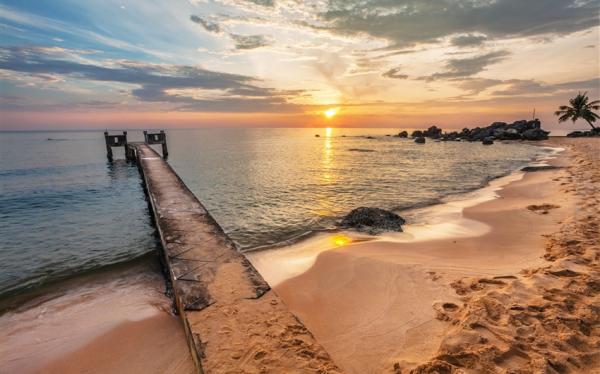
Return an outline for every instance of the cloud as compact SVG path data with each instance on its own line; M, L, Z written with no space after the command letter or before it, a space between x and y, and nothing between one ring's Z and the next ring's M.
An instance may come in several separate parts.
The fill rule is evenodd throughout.
M476 95L488 89L495 88L489 95L494 98L525 96L531 97L532 96L542 97L555 95L559 93L583 91L597 92L600 86L600 78L593 78L582 80L551 84L531 79L524 80L520 79L510 79L506 80L479 78L470 78L458 81L458 87L468 92L459 98L465 98L469 96Z
M407 46L422 43L438 42L440 38L456 34L483 34L492 38L503 38L558 35L563 35L597 26L600 3L596 0L485 0L480 1L468 0L369 0L331 0L326 11L320 13L320 18L327 22L329 30L344 34L368 34L375 37L387 39L390 43L390 47Z
M230 36L234 40L235 44L235 48L241 50L245 50L254 49L266 46L273 44L272 43L271 39L263 35L247 35L249 36L236 34L231 33Z
M472 57L464 58L451 59L446 62L446 72L436 73L430 76L421 77L421 79L431 80L438 79L454 79L470 77L484 71L487 66L500 62L511 54L507 51L502 50L500 51L496 51Z
M401 66L398 66L390 69L382 74L382 76L387 78L402 79L407 79L409 76L405 74L400 74L401 70Z
M65 76L73 79L104 82L116 82L138 86L130 91L134 97L143 102L159 102L177 104L177 110L247 112L268 111L293 111L297 106L287 101L301 92L299 91L285 91L259 86L260 81L248 76L211 71L193 66L156 64L119 60L106 60L93 63L77 61L68 57L74 53L63 49L51 49L44 47L2 47L0 51L0 70L43 76ZM185 94L189 91L203 93L199 99L192 94ZM173 95L171 91L179 91Z
M469 34L464 35L460 35L456 36L451 39L451 44L455 46L461 47L465 47L474 46L480 45L488 39L486 35Z
M532 95L539 95L541 96L554 94L558 92L586 90L597 91L600 86L600 78L591 78L591 79L567 82L564 83L550 84L533 80L510 80L502 82L504 84L508 84L506 88L493 92L492 95L497 96L509 96Z
M190 18L191 21L202 26L206 31L213 33L220 33L221 31L219 24L204 19L200 17L195 15L191 15Z

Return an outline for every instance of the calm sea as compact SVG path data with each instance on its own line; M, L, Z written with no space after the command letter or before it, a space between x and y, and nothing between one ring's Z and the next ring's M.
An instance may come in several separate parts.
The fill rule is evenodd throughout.
M435 203L442 197L475 189L483 185L491 178L503 175L529 162L545 151L541 148L517 143L484 146L478 143L438 142L429 141L424 145L417 145L410 140L384 136L394 132L388 129L202 129L168 131L170 162L189 187L205 205L243 251L276 243L316 230L332 228L341 216L357 206L373 206L400 211L411 207ZM0 299L55 281L133 260L156 250L157 245L137 169L134 165L118 160L111 164L106 161L102 132L3 132L0 137ZM141 132L129 131L130 140L141 140Z

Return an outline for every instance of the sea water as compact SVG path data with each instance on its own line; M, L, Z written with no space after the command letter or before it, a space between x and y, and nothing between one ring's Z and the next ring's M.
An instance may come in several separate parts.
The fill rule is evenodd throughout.
M435 203L445 196L462 193L481 187L491 179L518 169L545 151L541 148L518 142L485 146L479 143L427 141L425 145L391 136L397 130L385 129L199 129L168 131L169 163L243 251L277 244L315 231L334 228L340 217L358 206L370 206L399 211ZM0 132L0 300L54 282L126 263L156 253L157 244L137 168L123 160L123 151L115 150L116 161L111 163L107 161L102 131L65 132ZM142 140L141 131L129 131L129 141Z

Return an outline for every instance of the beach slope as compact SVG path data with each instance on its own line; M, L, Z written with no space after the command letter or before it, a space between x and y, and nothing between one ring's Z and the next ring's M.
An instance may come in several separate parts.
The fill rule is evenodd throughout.
M250 255L250 259L288 306L305 324L341 368L350 373L412 372L502 372L519 369L523 372L588 372L598 361L599 347L598 224L599 141L593 140L552 139L547 145L567 150L551 163L558 168L525 173L522 179L510 183L497 193L497 198L465 208L460 221L467 234L441 235L431 232L429 239L420 235L411 240L382 239L326 248L323 240L302 244L302 251L318 253L309 269L288 279L272 269L294 265L299 252L288 248L289 258L281 254L270 256L278 263L270 263L269 254Z

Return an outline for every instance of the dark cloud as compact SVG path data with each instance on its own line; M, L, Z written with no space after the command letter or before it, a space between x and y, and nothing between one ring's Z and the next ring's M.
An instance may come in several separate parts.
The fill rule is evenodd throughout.
M103 61L103 65L88 64L64 58L64 50L52 51L42 47L9 47L0 49L0 69L14 72L37 75L48 74L64 76L84 80L125 83L139 86L130 93L140 101L149 102L159 102L179 104L178 108L184 110L244 112L293 110L296 106L287 102L290 97L296 95L299 91L282 91L258 86L259 81L248 76L210 71L198 67L181 65L158 65L127 61ZM180 93L172 93L173 90L199 90L205 95L200 99Z
M487 66L497 63L505 59L510 53L502 50L488 53L472 57L451 59L446 62L446 71L440 73L436 73L430 76L421 77L421 79L431 80L440 79L457 79L470 77L484 71Z
M451 44L455 46L461 47L465 47L474 46L480 45L488 39L485 35L468 34L466 35L462 35L456 36L451 39Z
M200 25L207 31L213 33L220 33L221 31L219 24L207 20L195 15L191 15L190 18L191 21Z
M438 41L442 37L458 34L483 34L493 38L551 35L556 34L561 35L587 29L599 25L598 16L600 9L600 0L484 0L480 1L466 0L329 0L328 10L320 15L332 31L347 34L365 33L377 37L388 39L391 47L404 46Z
M235 48L242 50L254 49L270 45L272 42L269 38L263 35L240 35L231 33L230 36L234 40L235 44Z
M383 77L398 79L407 79L409 76L405 74L401 74L401 67L399 66L390 69L382 74Z

